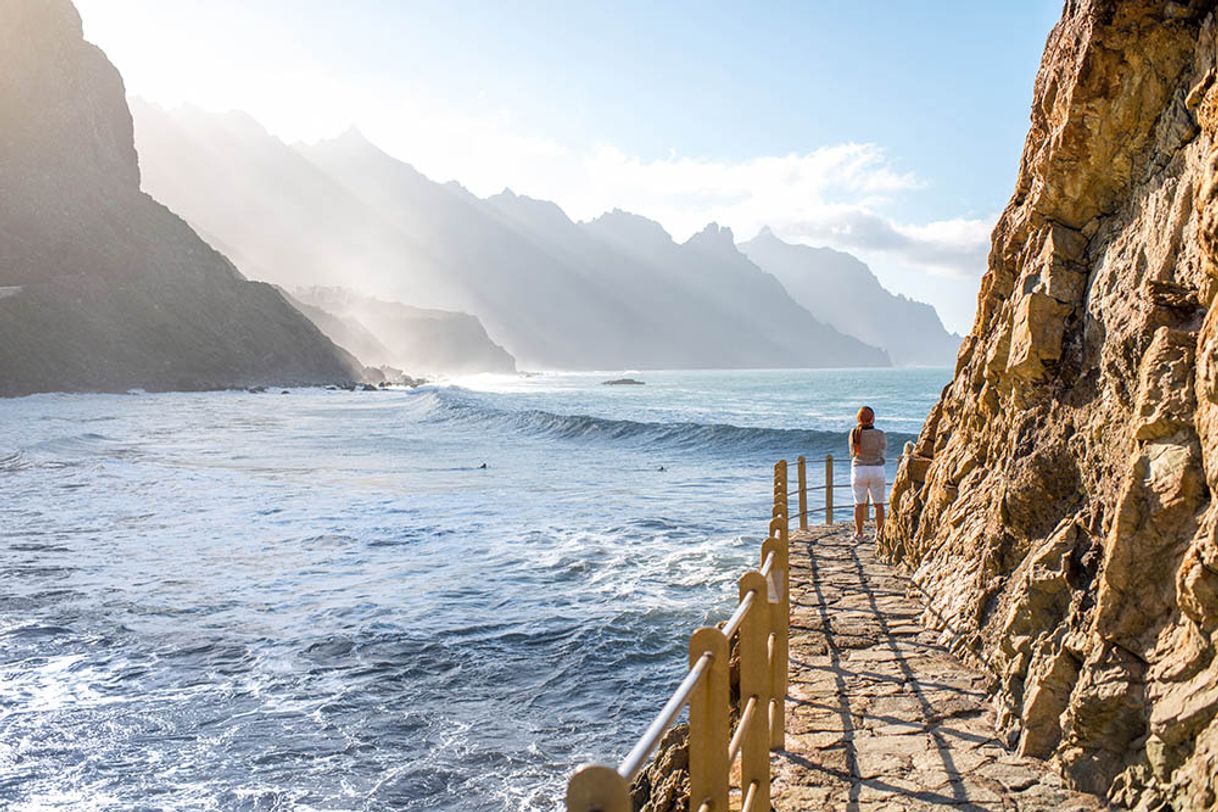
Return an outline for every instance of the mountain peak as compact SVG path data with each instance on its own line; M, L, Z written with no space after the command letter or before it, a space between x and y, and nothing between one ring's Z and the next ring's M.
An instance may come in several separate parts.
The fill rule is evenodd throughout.
M336 136L320 142L351 151L368 151L383 152L378 146L369 140L360 128L356 125L352 124Z
M702 231L696 234L687 241L688 245L720 250L728 248L733 251L737 251L732 229L713 222L707 225Z
M763 229L754 239L740 245L739 249L762 270L774 276L814 317L866 343L884 348L895 362L902 365L946 365L954 358L960 341L945 331L933 307L894 294L886 289L871 269L860 259L843 251L782 240L769 229Z
M571 225L571 221L559 205L551 201L539 199L515 193L512 189L505 187L502 192L491 196L484 201L493 209L503 215L516 219L525 218L539 227L566 227Z
M0 108L3 112L4 139L0 145L6 170L5 193L9 197L16 179L7 173L21 168L57 167L53 177L64 182L97 184L99 188L112 189L115 181L130 189L138 188L140 180L136 153L133 145L132 124L121 77L101 50L83 40L81 17L69 0L46 2L38 0L6 0L0 6ZM87 103L80 90L85 86L88 90Z
M593 233L604 238L614 239L641 244L661 243L667 245L672 243L672 238L661 224L644 216L625 211L619 208L615 208L583 224Z
M362 177L394 178L397 183L407 178L408 182L427 185L434 183L410 164L396 157L369 140L357 126L352 125L336 136L311 143L298 143L293 148L327 173L340 176L360 172Z
M343 156L350 158L357 156L367 159L373 156L389 156L375 144L371 142L357 126L352 124L336 135L319 139L311 142L299 142L294 145L295 149L307 155L325 154Z
M371 144L361 130L356 125L352 124L340 133L334 140L345 143L362 144Z

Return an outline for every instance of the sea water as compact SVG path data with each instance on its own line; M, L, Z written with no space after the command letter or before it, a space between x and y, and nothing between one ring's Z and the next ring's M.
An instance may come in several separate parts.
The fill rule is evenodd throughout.
M556 810L570 769L588 759L617 763L683 675L688 632L731 613L739 574L755 564L770 512L771 464L806 454L814 483L821 480L824 454L837 455L839 483L847 480L845 436L861 403L874 406L892 457L915 435L950 372L925 370L633 373L644 386L604 386L616 373L467 378L410 390L36 396L0 402L0 806L8 809L239 810ZM838 518L847 518L849 491L840 490Z

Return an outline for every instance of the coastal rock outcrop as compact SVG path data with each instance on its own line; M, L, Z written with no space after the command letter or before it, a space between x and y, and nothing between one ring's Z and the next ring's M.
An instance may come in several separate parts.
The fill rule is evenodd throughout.
M1212 492L1218 485L1218 124L1218 29L1213 2L1125 2L1069 0L1049 39L1035 86L1031 120L1014 195L997 224L974 327L960 350L955 374L896 476L882 550L909 567L931 603L928 615L955 649L989 669L1003 733L1021 753L1054 759L1071 786L1104 795L1115 805L1149 809L1214 809L1218 801L1218 519Z
M689 804L689 770L688 725L682 722L667 731L661 741L654 757L635 779L631 787L632 804L637 812L687 812Z
M356 380L363 374L359 362L333 344L270 285L251 282L176 215L139 190L140 174L121 77L100 50L83 39L81 18L68 0L0 0L0 292L0 396L66 390L195 389L262 384L306 384Z

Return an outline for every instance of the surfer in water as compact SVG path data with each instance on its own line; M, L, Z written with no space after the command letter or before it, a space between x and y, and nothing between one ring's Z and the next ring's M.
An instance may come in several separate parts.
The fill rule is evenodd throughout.
M885 461L886 439L883 431L875 428L875 412L870 406L864 406L857 412L857 423L849 435L849 447L851 458L851 483L854 499L855 541L862 541L868 510L868 501L875 507L876 538L882 533L885 517Z

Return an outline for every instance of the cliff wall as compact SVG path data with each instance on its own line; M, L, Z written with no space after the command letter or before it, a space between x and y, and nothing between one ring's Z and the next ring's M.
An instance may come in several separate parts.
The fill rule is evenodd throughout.
M896 478L884 550L913 569L947 641L992 671L1003 730L1022 752L1054 759L1073 786L1106 795L1116 804L1146 808L1209 809L1218 804L1218 515L1211 494L1218 482L1218 225L1218 92L1214 3L1070 1L1050 35L1035 86L1031 121L1014 194L995 229L975 324L960 350L956 372Z
M225 257L204 242L184 221L139 190L139 169L122 79L100 50L84 40L80 17L68 0L0 0L0 396L46 391L209 388L260 383L319 383L354 380L364 374L356 359L338 348L269 285L247 281Z

